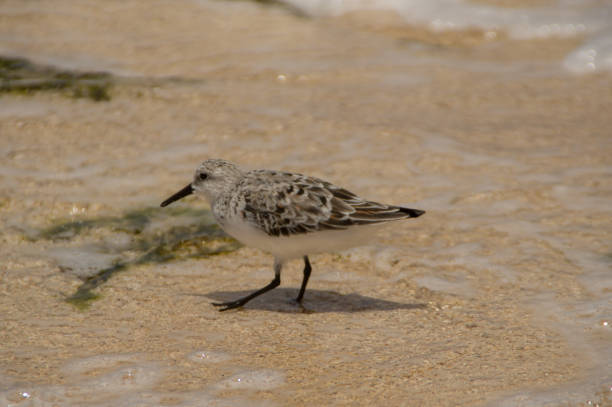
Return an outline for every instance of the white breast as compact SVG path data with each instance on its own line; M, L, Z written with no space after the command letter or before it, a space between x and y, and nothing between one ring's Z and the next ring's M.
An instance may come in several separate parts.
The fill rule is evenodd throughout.
M362 245L375 236L381 225L355 226L345 230L334 230L306 233L287 236L270 236L246 222L235 218L221 225L225 232L247 246L263 250L282 260L287 260L311 254L340 251L356 246Z

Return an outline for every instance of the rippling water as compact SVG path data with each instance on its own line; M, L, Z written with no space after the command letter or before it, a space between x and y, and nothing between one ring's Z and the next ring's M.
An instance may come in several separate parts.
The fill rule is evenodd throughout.
M2 94L0 101L0 258L0 405L217 405L343 405L557 405L609 404L612 387L612 208L610 124L611 5L598 1L308 1L290 0L270 7L248 2L194 1L160 2L4 2L0 7L0 53L66 69L112 71L109 102L83 99L64 89ZM238 312L219 314L207 302L238 297L271 279L270 256L237 245L214 228L205 204L188 200L172 212L155 209L161 200L188 181L195 166L206 157L223 157L246 165L303 172L326 178L370 198L427 209L426 216L390 229L364 247L316 258L304 314L288 301L299 284L299 265L291 265L283 275L283 286ZM65 300L87 291L81 311ZM84 279L105 276L84 291Z
M454 0L429 1L425 0L339 0L335 1L299 0L286 0L285 3L293 6L307 14L316 16L337 15L358 11L386 10L396 12L409 24L421 24L438 31L478 28L486 31L485 36L492 40L503 34L522 39L586 36L587 40L581 46L570 53L563 61L563 66L571 72L581 73L612 69L612 7L611 3L592 0L588 1L562 0L542 2L519 2L514 5L510 2Z

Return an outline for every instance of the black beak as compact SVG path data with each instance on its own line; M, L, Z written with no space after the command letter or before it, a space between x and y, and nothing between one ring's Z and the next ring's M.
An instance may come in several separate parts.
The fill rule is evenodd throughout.
M191 194L194 192L191 183L176 193L171 196L160 204L161 207L165 207L171 203Z

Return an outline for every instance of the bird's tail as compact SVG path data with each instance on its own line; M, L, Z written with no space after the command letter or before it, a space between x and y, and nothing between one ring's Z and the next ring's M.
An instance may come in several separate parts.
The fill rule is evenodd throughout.
M418 217L424 214L426 212L423 210L414 209L402 207L398 207L399 211L399 212L407 214L410 217Z

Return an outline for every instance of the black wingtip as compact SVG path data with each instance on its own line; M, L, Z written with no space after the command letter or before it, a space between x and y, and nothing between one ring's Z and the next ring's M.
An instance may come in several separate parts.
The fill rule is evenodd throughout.
M410 217L414 217L415 218L420 216L426 213L426 211L422 210L407 208L403 207L399 207L399 210L400 212L408 214Z

